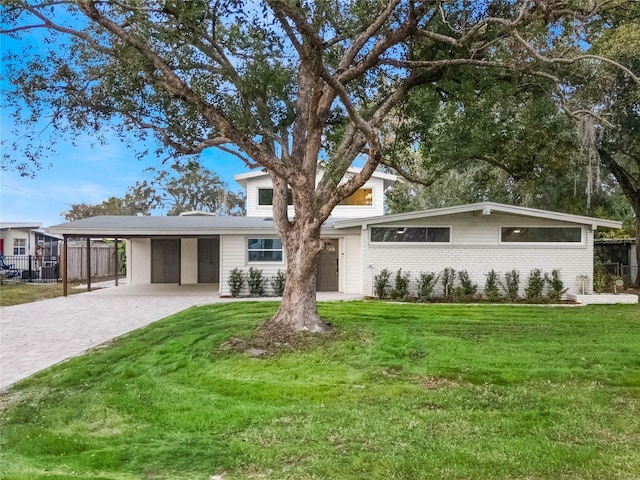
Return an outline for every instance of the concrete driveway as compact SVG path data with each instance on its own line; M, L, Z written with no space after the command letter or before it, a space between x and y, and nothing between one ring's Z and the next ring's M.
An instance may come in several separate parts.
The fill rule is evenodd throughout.
M192 306L226 301L240 301L244 299L220 299L217 285L124 285L117 287L103 288L94 291L26 304L0 308L0 389L4 389L15 382L71 357L77 356L91 348L117 337ZM360 296L328 293L318 293L318 300L347 300L359 298Z

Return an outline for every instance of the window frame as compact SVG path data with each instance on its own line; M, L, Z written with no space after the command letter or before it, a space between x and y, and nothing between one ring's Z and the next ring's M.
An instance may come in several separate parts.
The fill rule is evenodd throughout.
M246 236L244 240L246 261L247 265L263 264L268 265L281 265L285 263L285 256L284 245L281 239L276 236ZM249 243L252 240L276 240L280 242L281 248L277 249L276 248L268 249L264 248L260 249L249 249ZM281 252L281 260L250 260L250 251L267 252Z
M16 256L25 256L28 254L27 251L27 239L25 238L20 237L17 237L13 238L13 255ZM17 245L18 241L22 241L24 245ZM22 249L23 253L18 253L16 252L17 248L18 250Z
M340 207L349 208L353 207L357 208L370 207L375 207L375 189L372 185L371 187L361 187L355 192L351 195L342 200L336 207ZM371 204L364 203L366 204L347 204L343 203L361 191L370 191L371 199ZM365 192L365 199L367 194Z
M369 232L368 236L369 244L373 246L381 246L385 245L402 246L447 246L453 244L453 229L451 225L418 225L404 224L402 225L396 225L376 226L370 225L368 228ZM400 229L401 228L425 228L425 241L417 242L387 241L389 242L381 241L374 241L372 238L374 228ZM445 242L428 242L428 230L431 229L448 229L449 235L449 240Z
M530 246L572 246L585 245L586 239L585 230L583 226L574 226L570 227L566 226L552 226L530 225L519 225L515 226L511 225L500 225L498 232L499 245ZM503 241L503 229L517 229L515 228L528 229L536 228L541 229L580 229L580 241L573 242L569 241L560 242L556 241L528 241L524 242L510 241Z
M273 203L274 187L264 187L257 187L257 204L258 208L265 207L273 207ZM271 203L260 203L260 197L261 191L271 191ZM287 206L293 206L292 190L289 187L287 190Z

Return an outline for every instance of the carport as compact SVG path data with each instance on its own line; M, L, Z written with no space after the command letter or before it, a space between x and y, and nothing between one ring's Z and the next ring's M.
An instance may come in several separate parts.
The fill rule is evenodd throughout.
M87 268L82 274L90 291L93 283L90 251L92 239L111 239L117 248L123 242L127 242L127 278L130 283L161 284L219 284L221 273L221 238L223 234L242 234L247 231L246 224L251 222L251 228L268 228L271 222L243 217L220 217L204 215L170 217L130 216L102 216L83 219L51 227L51 231L62 235L64 257L61 267L64 295L68 294L69 283L70 239L76 239L87 246L86 260ZM121 265L116 261L109 275L118 284Z

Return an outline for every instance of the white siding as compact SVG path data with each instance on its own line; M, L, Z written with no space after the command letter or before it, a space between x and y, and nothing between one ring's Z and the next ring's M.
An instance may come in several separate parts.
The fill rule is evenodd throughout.
M1 235L4 240L4 256L14 256L14 239L25 239L25 251L24 255L34 255L36 246L35 237L35 233L27 229L12 228L14 229L9 229L3 230Z
M221 295L230 295L230 291L228 283L230 273L234 268L238 268L242 270L246 276L251 267L262 270L262 274L265 279L264 287L267 294L271 294L272 290L271 281L273 276L275 276L279 270L286 271L286 266L285 262L277 262L247 263L247 238L277 238L276 236L270 235L254 235L250 236L242 235L222 235L220 240L221 258L220 281L220 291ZM246 280L241 295L248 295L249 292Z
M366 189L372 189L372 205L368 206L336 206L332 214L335 218L357 218L384 215L384 181L379 178L372 178L361 188ZM271 217L273 213L271 206L262 206L258 205L258 190L262 188L272 188L272 183L270 177L266 176L248 180L247 185L246 208L248 217ZM290 205L288 213L290 217L294 217L294 209Z
M457 270L467 270L472 280L477 283L479 292L483 290L487 272L493 268L503 277L505 272L515 269L520 272L520 288L523 295L531 269L539 268L549 273L554 269L559 269L566 288L572 293L578 293L579 283L578 275L588 275L591 283L593 275L593 232L582 226L584 243L558 245L530 244L526 245L510 244L500 244L500 226L578 226L573 224L541 219L505 215L477 216L466 214L409 222L405 226L417 225L451 226L451 244L444 245L430 244L412 245L392 244L370 244L368 230L362 232L362 261L363 295L373 294L373 277L386 267L393 273L400 268L410 273L414 290L420 273L432 271L438 273L448 267ZM441 285L438 281L436 293L441 293Z
M181 259L180 266L181 270L180 279L181 284L195 284L198 280L198 261L197 257L198 249L198 240L195 238L183 238L181 241Z
M272 206L262 206L258 205L258 190L261 188L273 188L272 182L269 176L266 176L248 180L247 185L246 208L246 216L251 217L272 217Z
M151 239L132 239L127 242L127 280L129 284L151 284Z

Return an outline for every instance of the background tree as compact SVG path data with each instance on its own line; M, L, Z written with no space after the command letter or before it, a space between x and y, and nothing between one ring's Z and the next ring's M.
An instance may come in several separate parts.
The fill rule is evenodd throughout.
M579 61L595 62L582 49L590 40L590 23L599 20L601 7L619 8L619 2L558 2L554 0L465 2L402 0L362 0L353 2L268 0L244 4L241 0L98 1L4 0L2 14L3 33L15 36L26 30L44 29L53 48L38 50L25 63L24 52L8 52L4 59L5 70L15 88L7 95L22 126L37 119L42 111L52 112L51 125L64 133L90 129L98 133L106 123L123 136L153 134L176 155L197 155L207 148L216 147L242 158L249 167L265 167L274 183L273 218L287 256L287 286L272 325L287 329L326 330L316 310L316 259L322 248L319 229L337 204L360 188L384 161L391 144L386 143L385 122L400 117L408 94L417 86L434 85L449 71L495 69L527 78L545 78L558 99L565 100L561 77ZM26 137L32 160L38 160L38 136L33 129ZM547 45L563 42L562 58L549 58ZM345 170L357 161L363 166L361 171L343 182ZM295 218L287 216L287 187L291 187ZM19 110L26 100L31 110L25 118ZM321 180L316 182L320 160L323 166Z
M604 169L596 172L581 141L575 120L559 110L549 95L539 95L548 87L538 82L522 83L511 77L488 72L476 72L440 82L437 90L422 89L412 92L403 127L396 130L397 135L420 139L417 151L402 151L394 153L396 157L410 158L421 179L431 178L434 182L427 187L419 184L399 182L387 194L387 205L390 213L442 207L488 200L584 215L598 215L628 221L631 211L614 178Z
M241 192L233 192L229 190L227 184L220 179L217 174L205 168L195 161L190 161L186 163L178 163L171 166L170 170L150 168L146 170L153 175L152 179L136 183L128 192L132 197L141 202L147 202L152 210L163 211L168 215L178 215L183 212L196 211L202 211L214 213L220 215L245 215L245 195Z
M593 162L596 166L600 163L616 180L634 212L634 223L635 237L640 242L640 85L613 69L608 68L601 72L593 72L580 96L586 108L590 108L594 115L589 121L584 121L582 127L583 143L593 156ZM602 31L593 47L595 53L607 55L632 69L640 70L640 13L631 11L627 16L607 16L606 20L611 27ZM635 287L640 289L640 276L638 274ZM637 248L637 260L640 265L640 248Z
M108 215L149 215L151 207L150 203L144 199L141 200L128 193L122 198L116 197L112 197L98 204L87 204L85 203L73 204L70 209L60 214L68 221L72 221L95 216Z
M168 169L146 169L154 176L149 180L143 180L128 188L124 198L112 197L98 204L73 204L70 210L61 213L69 221L100 215L159 215L178 215L183 212L202 211L223 215L245 215L245 198L243 193L230 191L227 185L213 172L203 167L199 163L191 161L185 164L175 164Z

